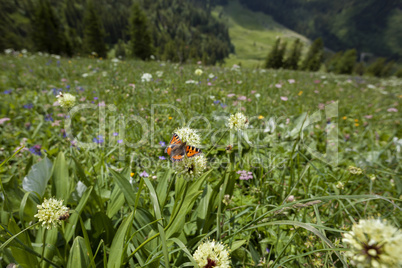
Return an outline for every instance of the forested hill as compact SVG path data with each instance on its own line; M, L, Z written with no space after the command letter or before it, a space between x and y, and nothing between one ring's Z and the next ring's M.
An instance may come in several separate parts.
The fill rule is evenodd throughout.
M0 0L0 50L11 48L15 49L46 50L51 53L73 55L90 53L92 48L87 46L85 40L85 31L93 24L100 24L101 28L99 34L104 36L107 51L114 48L121 51L131 51L128 49L120 49L125 46L129 48L130 44L130 21L133 11L132 4L137 2L145 14L147 27L150 33L153 50L153 55L161 59L182 62L190 58L212 64L223 60L233 49L230 40L227 27L211 15L211 9L220 1L198 0L69 0ZM42 46L37 40L46 40L46 37L37 36L49 31L51 30L52 44ZM93 2L93 11L88 3ZM100 19L100 23L90 21Z
M261 11L272 16L275 20L289 28L311 39L314 39L319 37L323 38L325 46L335 51L355 48L360 52L367 52L372 53L377 56L383 56L391 58L402 58L402 0L310 0L239 0L243 5L254 11Z

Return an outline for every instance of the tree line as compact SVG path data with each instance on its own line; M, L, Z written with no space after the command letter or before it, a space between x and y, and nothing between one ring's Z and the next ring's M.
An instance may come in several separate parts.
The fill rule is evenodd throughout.
M361 75L365 74L378 77L387 77L391 75L402 77L402 68L395 71L395 62L392 60L390 61L383 57L378 58L369 64L368 64L363 61L357 62L358 57L356 49L351 49L334 53L330 56L324 57L324 44L321 38L317 38L310 46L307 53L302 60L302 53L303 43L298 39L296 39L288 53L287 48L287 42L277 38L274 45L268 54L264 64L264 68L279 69L284 69L310 71L315 72L321 69L321 68L324 63L324 71L340 74L354 74Z
M116 56L146 59L153 55L157 58L177 62L197 61L201 60L207 64L215 64L223 61L234 49L230 41L227 26L216 19L211 15L211 10L217 2L206 0L71 0L24 0L16 1L0 0L0 18L4 22L0 26L0 50L9 48L20 49L25 48L35 51L40 51L69 56L94 54L100 57L106 57L109 51L113 51Z

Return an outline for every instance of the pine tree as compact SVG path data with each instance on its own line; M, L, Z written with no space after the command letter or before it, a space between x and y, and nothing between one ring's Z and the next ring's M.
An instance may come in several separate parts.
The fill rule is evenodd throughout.
M284 66L282 66L286 69L297 70L299 67L299 63L302 51L303 43L301 43L300 39L296 39L293 44L293 46L290 54L286 60L284 62Z
M319 70L323 60L323 42L321 38L317 38L310 47L305 59L304 60L301 67L302 70L311 71L317 71Z
M267 57L265 64L265 68L269 68L278 69L282 67L283 67L283 58L286 51L286 43L285 41L282 45L281 43L281 39L279 38L278 37L273 47Z
M132 51L133 56L137 57L143 60L149 58L152 54L153 49L151 36L148 28L147 21L147 17L141 9L138 3L134 3L132 8L131 21L131 30L130 28L132 43ZM171 51L167 52L170 56ZM169 50L171 49L169 46Z
M88 0L87 5L87 9L84 18L84 39L83 41L84 45L84 49L87 53L96 52L99 57L106 57L107 49L104 40L104 31L103 26L98 16L96 11L92 0Z
M357 53L355 49L349 49L351 50L347 50L342 56L341 59L337 62L335 72L339 74L351 74L356 63Z
M66 46L66 42L64 34L60 22L56 16L48 0L40 0L36 9L35 15L33 17L33 28L32 37L35 47L38 51L42 51L52 53L59 54L64 51Z
M382 57L378 58L373 62L373 63L368 66L367 70L367 74L378 77L381 77L386 63L386 58L380 58Z

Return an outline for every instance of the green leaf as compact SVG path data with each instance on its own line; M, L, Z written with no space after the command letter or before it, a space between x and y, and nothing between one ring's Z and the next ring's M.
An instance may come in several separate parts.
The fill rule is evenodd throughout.
M108 268L120 268L122 264L122 260L125 253L124 254L123 247L124 249L125 240L128 230L132 223L134 215L134 212L131 212L131 213L122 223L117 231L112 243L110 252L109 257L110 255L107 265Z
M90 260L88 251L87 251L84 239L79 236L74 239L74 240L73 244L71 248L69 257L67 265L67 268L90 267Z
M125 199L123 194L119 187L114 187L108 204L107 207L106 213L109 218L111 218L121 209L125 202Z
M27 253L25 249L19 248L21 247L11 246L14 244L10 244L11 251L14 258L18 263L20 266L26 268L35 267L39 264L38 263L36 256ZM27 246L32 249L31 242L29 238L29 236L27 232L22 232L17 238ZM20 229L14 220L15 219L11 218L8 225L9 229L11 232L16 234L22 231Z
M89 187L85 192L82 197L78 205L74 210L74 211L71 215L66 225L65 232L65 238L67 242L71 239L74 233L75 229L76 228L79 216L84 208L89 198L93 188Z
M52 163L46 156L45 158L41 160L41 161L34 165L32 167L27 176L23 179L22 186L25 191L31 192L35 192L41 196L42 198L45 192L45 189L50 178L52 169Z
M124 195L127 201L130 206L134 206L135 204L135 194L133 190L132 191L132 187L127 178L126 178L121 174L124 174L124 170L122 173L118 173L115 171L111 169L109 169L109 171L115 179L115 180L117 184L120 188Z
M52 192L55 196L58 199L67 200L69 196L69 189L70 191L69 182L69 177L68 170L64 155L61 151L58 155L54 164L53 173L53 179Z
M232 252L239 248L245 243L246 243L247 240L240 240L233 242L233 243L231 247L231 250Z

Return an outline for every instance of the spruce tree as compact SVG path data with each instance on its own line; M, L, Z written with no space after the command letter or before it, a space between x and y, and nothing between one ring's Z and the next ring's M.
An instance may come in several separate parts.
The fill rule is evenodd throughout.
M269 68L278 69L282 67L283 65L283 58L286 51L286 43L285 41L282 45L281 43L281 39L279 38L278 37L275 43L267 57L265 64L265 68Z
M143 60L149 58L152 54L153 49L151 36L148 27L147 21L147 17L141 9L138 3L134 3L132 7L131 22L131 29L130 29L132 44L132 52L133 56L137 57ZM167 54L173 53L170 50ZM167 56L170 57L170 55Z
M64 34L60 22L56 16L48 0L39 0L37 8L36 6L36 11L33 17L33 27L32 38L36 49L40 51L52 53L59 54L65 50L66 42Z
M349 49L351 50L347 50L342 56L341 59L337 62L335 72L339 74L351 74L353 70L356 63L357 53L355 49Z
M92 0L88 0L86 12L84 18L84 39L83 41L84 45L84 49L86 53L96 52L99 57L106 57L107 49L104 40L104 31L102 23L96 11Z
M317 71L319 70L323 60L323 48L324 48L322 39L321 38L317 38L310 47L305 59L304 60L301 67L302 70L311 71Z
M297 70L299 66L299 63L302 51L303 43L301 43L300 39L296 39L293 44L292 49L289 56L288 57L285 61L283 67L286 69Z

